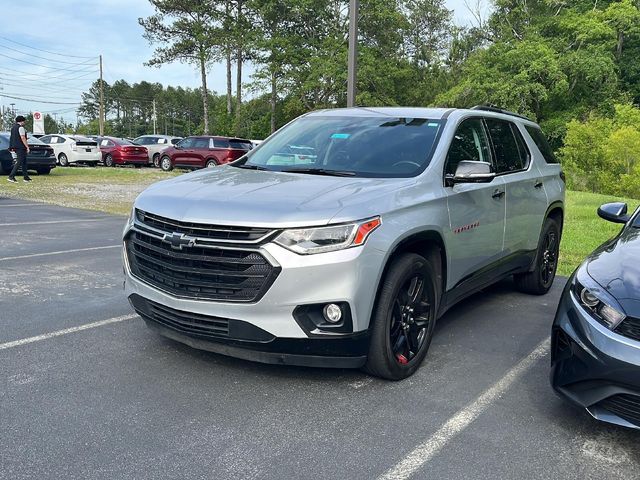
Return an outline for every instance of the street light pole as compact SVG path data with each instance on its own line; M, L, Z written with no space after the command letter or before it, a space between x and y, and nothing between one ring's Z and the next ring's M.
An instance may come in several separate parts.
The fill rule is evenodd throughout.
M350 0L349 15L348 68L347 91L347 106L352 108L355 104L356 94L357 66L357 46L358 20L359 0Z

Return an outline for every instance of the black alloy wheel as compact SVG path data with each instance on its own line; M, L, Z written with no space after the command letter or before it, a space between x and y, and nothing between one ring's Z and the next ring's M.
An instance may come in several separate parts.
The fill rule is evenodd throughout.
M413 374L418 368L426 356L433 335L439 298L436 285L437 272L430 261L420 255L408 253L397 258L390 267L381 286L376 308L372 320L369 354L365 368L371 374L391 380L401 380Z
M558 263L561 234L559 225L557 221L548 217L545 221L540 239L533 270L525 273L514 275L514 280L517 288L522 292L537 295L546 294L553 284L555 277Z

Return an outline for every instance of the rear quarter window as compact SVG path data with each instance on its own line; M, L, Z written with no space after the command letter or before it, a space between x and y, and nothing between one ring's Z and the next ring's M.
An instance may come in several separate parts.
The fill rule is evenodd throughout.
M525 128L540 151L544 158L547 163L552 164L558 164L559 160L555 156L544 134L540 128L530 126L526 125Z

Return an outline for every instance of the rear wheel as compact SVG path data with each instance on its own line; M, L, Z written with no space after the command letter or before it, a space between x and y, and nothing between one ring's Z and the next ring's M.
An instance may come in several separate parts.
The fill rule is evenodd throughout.
M164 171L171 171L173 168L170 157L166 156L163 156L160 161L160 168Z
M154 167L159 168L160 164L160 155L157 153L153 155L153 159L152 162Z
M409 252L397 258L390 267L381 286L376 309L373 313L369 351L365 370L373 375L392 380L401 380L413 374L419 367L426 355L433 336L439 297L436 286L436 270L426 258Z
M65 167L69 165L68 159L66 155L67 154L61 153L60 154L58 158L59 163L61 166L65 166Z
M109 155L106 155L104 162L106 167L114 167L115 165L112 155L108 154Z
M212 159L208 159L206 162L205 166L208 168L212 168L217 166L217 162L216 161Z
M530 272L514 275L514 279L517 289L523 292L531 294L540 295L547 293L553 283L556 272L559 252L560 234L560 228L558 222L551 218L547 218L544 223L538 247L534 269Z

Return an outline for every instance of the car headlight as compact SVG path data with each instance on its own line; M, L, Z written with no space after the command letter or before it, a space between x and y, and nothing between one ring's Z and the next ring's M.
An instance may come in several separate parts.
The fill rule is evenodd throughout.
M136 211L135 207L133 207L128 218L123 231L123 237L125 236L134 223L136 214Z
M282 232L273 242L296 253L305 255L330 252L357 246L363 245L371 233L382 224L379 216L374 218L354 223L311 228L297 229L289 229Z
M624 311L614 297L610 294L590 276L586 270L586 266L582 266L576 274L572 287L574 293L582 307L586 310L597 320L611 330L615 330L618 326L626 317Z

